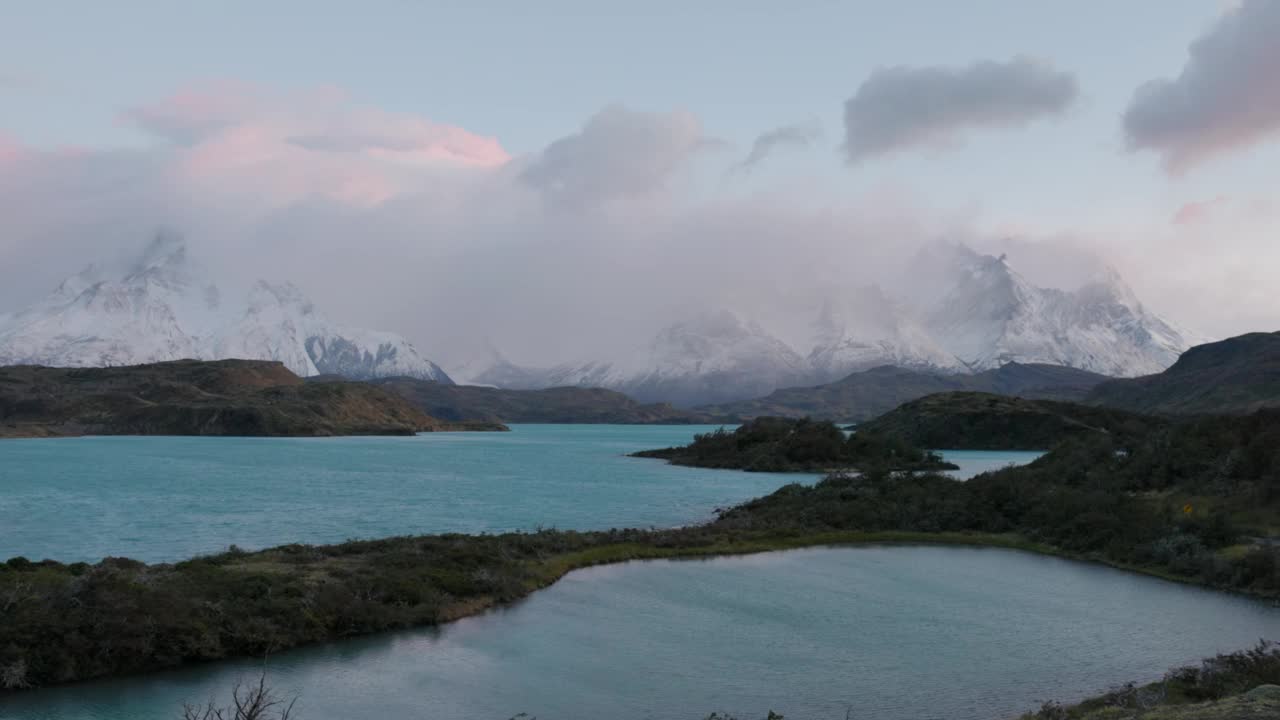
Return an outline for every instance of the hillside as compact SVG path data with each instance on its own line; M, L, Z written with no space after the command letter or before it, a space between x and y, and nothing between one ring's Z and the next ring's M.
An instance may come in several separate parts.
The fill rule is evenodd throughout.
M242 360L203 361L185 360L151 364L109 368L53 368L38 366L15 366L0 368L0 437L49 437L91 435L236 435L259 436L399 435L451 428L400 399L375 387L354 383L306 383L279 362Z
M1170 368L1159 374L1130 379L1108 381L1096 387L1086 400L1091 403L1141 412L1166 414L1247 413L1263 408L1280 407L1280 332L1252 333L1194 347L1186 351Z
M699 412L680 410L664 403L642 404L619 392L598 388L560 387L541 390L510 390L488 387L444 384L404 377L373 380L369 382L402 398L432 417L450 421L480 421L502 423L597 423L620 424L681 424L711 422L712 417Z
M1115 410L1058 401L1036 400L973 392L946 392L927 396L907 403L873 420L859 425L856 431L896 436L921 447L955 449L1013 450L1051 449L1065 439L1085 435L1114 435L1131 436L1163 424L1160 420Z
M999 368L970 375L937 373L890 366L883 366L852 374L838 381L824 385L780 389L760 399L698 408L702 412L719 417L747 419L760 416L809 417L845 422L860 422L873 418L902 404L935 393L953 391L975 391L1034 398L1079 401L1107 377L1092 372L1054 365L1007 363Z

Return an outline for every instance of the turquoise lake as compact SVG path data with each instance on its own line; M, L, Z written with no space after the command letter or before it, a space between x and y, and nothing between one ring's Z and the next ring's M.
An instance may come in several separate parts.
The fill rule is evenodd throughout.
M1164 669L1220 651L1241 649L1280 632L1280 607L1088 564L1000 549L911 546L823 548L710 560L640 562L581 570L512 607L432 629L394 633L278 654L265 662L270 681L281 694L297 697L297 720L505 720L523 711L543 720L700 720L713 711L727 711L744 720L761 719L770 708L797 720L842 720L848 708L855 720L972 720L1015 717L1051 698L1069 702L1127 680L1155 680ZM224 697L237 678L255 679L264 664L261 660L217 664L142 677L41 690L0 700L2 720L173 720L184 703Z
M0 560L15 556L91 562L112 554L147 561L172 561L225 549L232 543L249 550L292 542L322 543L405 534L531 530L540 526L582 530L616 527L667 527L710 520L715 509L766 494L789 482L813 480L812 476L762 474L676 467L657 460L625 457L632 451L683 444L712 426L516 425L510 433L430 433L412 437L284 438L104 437L0 441ZM943 453L962 467L959 477L1034 458L1038 453L955 452Z

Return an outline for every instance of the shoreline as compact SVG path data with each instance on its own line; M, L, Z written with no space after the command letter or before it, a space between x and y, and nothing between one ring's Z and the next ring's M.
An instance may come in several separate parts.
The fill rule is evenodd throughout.
M524 599L578 569L637 560L713 558L816 547L904 544L996 547L1103 565L1123 571L1268 602L1280 600L1280 576L1272 547L1252 539L1259 522L1273 520L1261 485L1244 485L1236 495L1194 496L1205 453L1189 450L1173 458L1181 484L1165 482L1156 503L1145 479L1158 469L1167 480L1169 467L1149 467L1161 454L1116 454L1108 437L1089 442L1066 446L1031 466L995 471L964 483L937 473L894 473L877 468L856 477L834 473L813 483L791 481L771 493L719 511L698 524L672 528L629 528L403 536L317 545L287 544L251 552L234 548L177 562L150 564L111 556L95 564L11 559L0 568L0 679L6 691L148 672L223 659L254 657L319 643L407 628L437 626ZM1179 426L1181 435L1156 439L1199 449L1207 434L1221 446L1223 431L1239 447L1252 441L1256 420L1239 420L1225 427ZM903 459L906 452L889 441L852 448L849 454ZM795 447L801 460L815 455L803 442ZM805 425L827 440L825 426Z
M593 567L637 561L693 559L742 556L822 547L847 548L881 545L905 545L950 546L1016 550L1044 556L1103 566L1122 571L1201 589L1280 605L1280 594L1254 592L1237 588L1217 587L1155 568L1119 563L1102 558L1064 551L1045 544L1033 542L1019 536L988 533L931 533L907 531L887 531L875 532L841 531L772 540L760 540L707 548L690 547L665 549L642 545L624 546L605 546L572 554L552 565L550 570L558 573L551 581L535 590L545 589L572 571Z
M274 652L284 652L403 631L442 627L461 620L513 607L555 584L574 571L630 562L704 560L818 548L849 548L884 546L917 546L991 548L1025 552L1048 557L1100 565L1157 579L1272 604L1280 604L1280 595L1216 587L1156 569L1127 565L1065 551L1012 534L894 531L867 532L839 531L800 535L750 538L735 542L718 542L710 545L661 547L640 543L618 543L601 545L552 556L537 562L532 569L534 576L519 595L502 600L492 595L474 596L456 600L440 607L433 621L324 638L274 648ZM19 689L0 689L0 698L39 691L45 688L67 687L89 683L155 675L219 662L252 659L255 655L239 654L216 658L190 660L174 665L89 677ZM430 538L440 536L407 536L362 542L380 543ZM158 563L147 567L164 570L172 569L182 563ZM246 554L269 553L294 546L285 545ZM195 558L183 562L200 561Z
M502 423L482 421L450 421L425 429L372 429L367 432L354 431L339 433L270 433L248 434L188 433L169 434L159 433L119 433L70 430L64 432L65 426L53 424L31 424L0 426L0 440L46 440L111 437L150 438L189 438L194 437L237 438L314 439L360 437L411 437L421 434L453 432L510 432L510 427Z

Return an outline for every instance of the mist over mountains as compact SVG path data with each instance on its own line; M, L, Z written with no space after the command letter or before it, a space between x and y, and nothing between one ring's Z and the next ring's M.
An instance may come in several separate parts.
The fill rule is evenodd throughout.
M634 330L621 350L575 358L566 350L563 361L544 367L511 362L494 345L452 373L462 382L516 389L574 386L616 389L643 401L691 406L761 397L779 388L823 384L871 367L890 366L947 374L981 372L1012 362L1059 365L1121 378L1163 371L1190 343L1180 330L1146 309L1116 271L1103 267L1075 290L1039 287L1022 276L1004 256L985 255L961 244L937 244L923 248L908 264L915 284L826 286L782 307L770 307L768 286L746 307L694 307L647 339ZM334 374L356 379L405 376L451 383L451 375L398 334L342 326L331 321L295 285L257 280L243 286L219 283L188 255L186 243L173 233L160 233L135 260L116 270L91 267L63 281L51 295L27 309L0 317L0 364L106 366L186 358L278 359L301 376ZM469 330L482 338L490 329L476 323ZM457 349L432 342L433 349L458 355Z
M258 280L241 292L228 292L189 258L184 241L176 234L160 233L134 262L119 270L90 267L62 282L47 298L20 312L0 315L0 365L29 364L56 366L117 366L181 359L216 359L235 358L280 361L299 376L334 374L356 379L403 375L451 384L449 376L398 334L341 326L330 321L295 285Z
M1190 343L1182 332L1144 307L1117 272L1107 267L1074 291L1038 287L1019 274L1004 257L984 255L962 245L937 245L917 259L922 292L893 297L877 285L858 288L838 298L827 298L815 309L804 344L788 343L753 319L728 309L707 309L660 331L647 343L613 357L563 363L547 368L520 367L491 349L488 364L481 361L459 371L459 376L476 383L527 389L568 385L605 387L625 392L640 400L695 405L759 397L781 387L823 384L872 367L891 366L948 374L982 372L1013 362L1058 365L1116 377L1145 375L1166 369Z

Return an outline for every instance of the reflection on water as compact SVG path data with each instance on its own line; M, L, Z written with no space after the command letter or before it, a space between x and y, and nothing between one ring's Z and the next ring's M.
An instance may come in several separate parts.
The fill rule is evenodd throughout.
M965 720L1015 715L1053 697L1069 701L1127 680L1152 680L1171 666L1280 635L1280 608L1088 564L999 549L893 546L815 549L711 560L631 563L583 570L513 607L431 630L402 632L281 654L266 663L279 691L300 696L296 715L303 720L508 718L519 712L563 720L610 718L701 718L715 709L753 718L773 709L795 718L852 718ZM185 702L224 692L238 676L253 676L262 662L218 664L155 676L44 690L0 702L0 718L11 720L170 720Z

